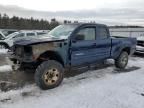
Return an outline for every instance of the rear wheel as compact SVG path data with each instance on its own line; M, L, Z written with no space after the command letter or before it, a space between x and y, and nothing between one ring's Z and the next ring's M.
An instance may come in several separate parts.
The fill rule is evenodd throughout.
M36 70L35 77L35 81L38 86L42 89L45 90L54 88L60 85L63 79L64 74L64 70L62 65L58 62L54 60L51 60L43 62L41 65L40 64Z
M120 55L115 61L115 66L118 68L123 69L127 66L128 62L128 53L124 51L120 54Z

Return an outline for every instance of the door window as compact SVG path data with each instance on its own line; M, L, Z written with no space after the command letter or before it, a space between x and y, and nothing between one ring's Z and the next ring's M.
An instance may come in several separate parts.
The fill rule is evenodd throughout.
M96 35L95 30L95 28L93 27L86 27L88 28L83 28L78 32L76 36L84 36L83 40L95 40L96 36L95 33Z

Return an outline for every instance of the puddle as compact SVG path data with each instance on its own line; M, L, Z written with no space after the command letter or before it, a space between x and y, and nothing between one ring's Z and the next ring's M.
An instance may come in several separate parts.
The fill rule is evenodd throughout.
M144 93L141 93L141 96L144 96Z
M8 98L0 100L0 102L4 103L11 100L11 98Z
M33 84L34 82L34 74L32 73L26 73L22 71L17 71L13 72L10 72L0 73L0 90L5 92L10 90L13 89L17 89L24 86L28 84Z
M87 77L81 77L83 78L79 78L76 80L81 80L89 78Z

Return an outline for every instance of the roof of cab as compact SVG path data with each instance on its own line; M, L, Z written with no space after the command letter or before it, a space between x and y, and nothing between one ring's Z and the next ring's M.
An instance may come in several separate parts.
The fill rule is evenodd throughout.
M93 23L69 23L64 25L76 25L80 26L87 25L95 25L106 26L105 24Z

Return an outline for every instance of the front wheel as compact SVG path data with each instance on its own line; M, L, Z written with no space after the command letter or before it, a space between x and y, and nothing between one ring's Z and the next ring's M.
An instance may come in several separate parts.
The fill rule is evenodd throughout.
M46 61L39 65L37 69L36 70L35 77L35 81L38 86L42 89L45 90L54 88L60 85L63 79L64 74L64 70L62 65L58 62L54 60L50 60Z
M115 66L118 68L123 69L127 66L128 62L128 53L124 51L120 54L120 55L115 61Z

